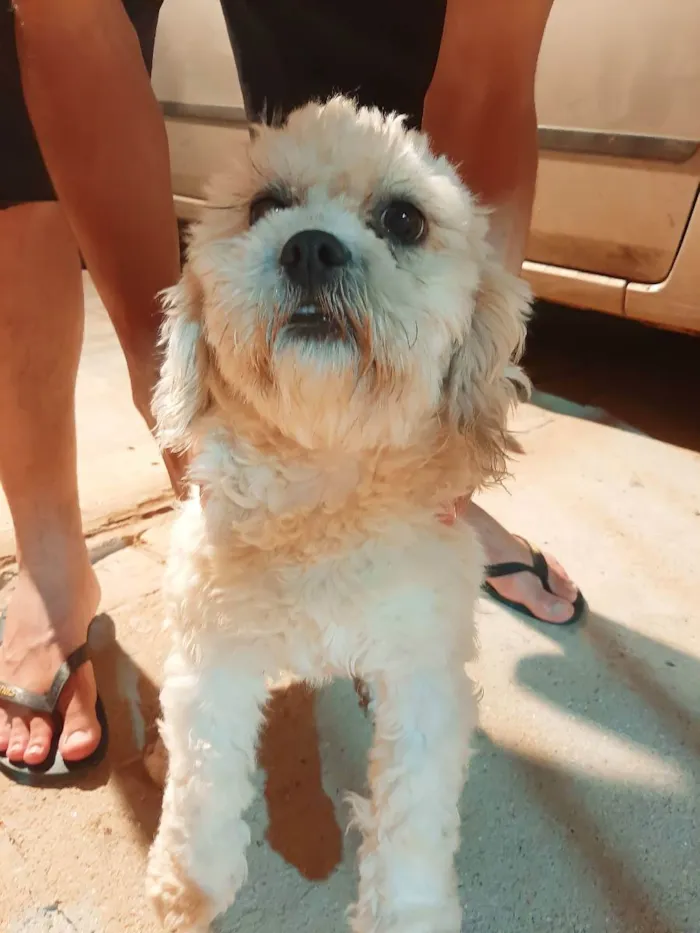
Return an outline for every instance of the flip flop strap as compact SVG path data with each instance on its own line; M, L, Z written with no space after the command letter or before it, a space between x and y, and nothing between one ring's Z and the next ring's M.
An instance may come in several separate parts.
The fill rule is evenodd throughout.
M496 578L513 575L518 573L527 572L536 576L540 581L547 592L551 592L549 585L549 569L545 558L540 550L525 539L521 539L527 546L531 554L532 565L519 562L507 562L487 565L485 571L485 578Z
M39 713L53 715L62 692L71 676L80 667L89 660L89 648L86 642L69 655L57 670L49 690L45 693L38 693L0 680L0 701L5 701Z
M526 572L537 574L534 566L519 562L506 562L502 563L486 565L485 574L486 578L496 578L513 575L517 573Z

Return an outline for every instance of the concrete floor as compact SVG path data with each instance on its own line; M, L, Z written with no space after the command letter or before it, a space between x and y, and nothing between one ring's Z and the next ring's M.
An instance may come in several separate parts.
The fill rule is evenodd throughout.
M700 351L698 340L662 334L592 315L545 309L533 328L529 364L542 393L517 418L528 455L516 466L514 482L483 497L489 508L516 530L556 553L581 585L593 610L585 626L567 630L527 623L486 602L479 608L481 655L472 672L483 688L480 729L463 802L463 842L458 864L466 931L478 933L700 933L700 620L697 567L700 550ZM109 762L79 786L55 792L20 788L0 778L0 933L157 933L142 892L144 858L159 815L159 793L143 767L143 747L153 733L163 649L159 585L169 526L166 480L151 440L130 407L126 374L104 313L93 296L89 302L87 337L79 387L80 468L86 526L103 592L103 614L94 632L98 678L113 730ZM217 933L260 933L282 929L329 933L344 930L344 910L354 895L356 835L345 835L344 790L362 790L369 729L349 686L340 683L314 697L297 687L275 701L261 750L260 799L251 810L250 880L233 909L217 923ZM0 504L0 603L11 590L13 573L7 509Z

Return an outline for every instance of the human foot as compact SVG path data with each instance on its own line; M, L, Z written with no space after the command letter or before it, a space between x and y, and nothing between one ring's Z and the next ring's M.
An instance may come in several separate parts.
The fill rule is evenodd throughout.
M34 567L32 572L21 565L16 587L7 606L2 643L0 647L0 680L39 693L47 692L59 667L69 654L85 642L89 623L95 614L100 598L99 586L83 544L82 552L70 557L67 550L55 549L52 562L41 569ZM92 666L87 662L72 674L59 700L58 709L64 719L58 749L65 762L77 762L92 754L100 743L101 730L95 713L96 687ZM0 706L0 752L12 762L36 766L44 761L51 747L53 728L52 719L3 702Z
M497 593L506 599L526 606L537 619L553 624L565 624L571 620L575 612L574 603L578 595L578 590L558 561L550 555L544 554L548 569L548 584L552 592L548 592L534 573L521 572L499 577L488 578L489 583ZM458 512L469 521L478 532L486 552L487 564L496 564L516 562L531 566L533 562L531 550L523 540L513 535L482 509L470 502L466 505L459 503Z

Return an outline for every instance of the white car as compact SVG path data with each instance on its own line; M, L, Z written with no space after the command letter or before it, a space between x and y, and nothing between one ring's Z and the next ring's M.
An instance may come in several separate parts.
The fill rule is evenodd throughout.
M524 271L537 296L554 302L630 317L670 329L700 333L700 6L697 0L555 0L540 58L537 85L541 156L533 223ZM218 0L197 0L195 16L191 0L168 0L161 10L152 80L165 114L171 148L173 183L179 217L186 220L196 215L204 180L227 165L232 148L246 139L246 124L234 61Z

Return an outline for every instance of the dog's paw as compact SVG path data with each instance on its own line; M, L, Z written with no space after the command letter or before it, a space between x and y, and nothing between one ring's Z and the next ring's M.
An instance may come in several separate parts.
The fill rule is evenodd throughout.
M165 785L168 767L168 755L161 737L157 737L154 741L146 745L144 749L143 758L145 768L151 779L157 786L163 788Z
M356 912L351 923L353 933L460 933L462 922L462 910L457 900L444 904L427 907L417 907L396 912L388 916L383 914L379 916L373 911L368 910Z
M186 876L173 859L155 849L149 858L146 882L147 895L156 912L163 929L167 933L207 933L214 914L210 900L204 892Z

